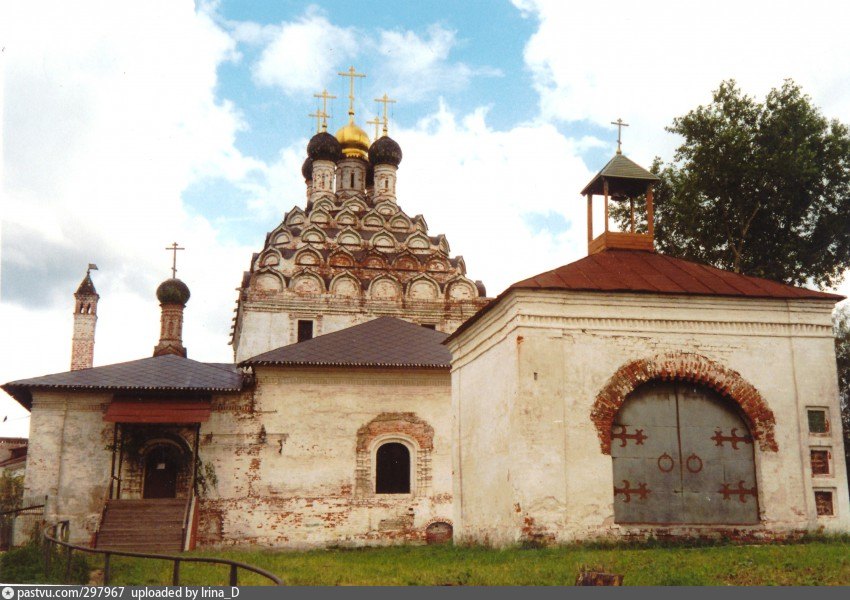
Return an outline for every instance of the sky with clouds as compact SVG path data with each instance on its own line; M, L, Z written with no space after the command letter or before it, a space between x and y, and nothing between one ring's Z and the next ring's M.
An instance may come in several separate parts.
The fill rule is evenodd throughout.
M797 80L827 116L850 122L849 4L832 2L692 3L669 1L574 3L551 0L398 3L387 1L334 2L244 1L49 2L30 0L0 7L3 162L0 240L0 324L3 334L0 382L68 369L74 292L90 261L100 266L93 276L100 296L95 365L149 357L159 332L155 286L170 275L170 256L163 248L175 240L188 249L179 256L179 276L192 288L183 337L192 359L230 361L229 328L242 271L287 210L305 201L300 167L316 123L306 115L318 108L313 94L326 88L333 95L331 130L346 123L348 82L336 74L352 65L368 76L357 83L357 119L363 126L380 108L372 99L387 93L397 100L390 113L390 133L405 151L398 182L399 203L408 214L424 214L433 234L446 233L454 254L464 255L471 278L483 280L492 296L514 281L584 256L585 217L578 191L615 151L616 130L609 122L621 116L631 125L624 133L624 153L647 166L656 155L669 160L678 140L663 129L676 117L706 101L722 79L735 78L746 93L760 97L789 77ZM0 435L27 435L27 414L5 395L0 400Z

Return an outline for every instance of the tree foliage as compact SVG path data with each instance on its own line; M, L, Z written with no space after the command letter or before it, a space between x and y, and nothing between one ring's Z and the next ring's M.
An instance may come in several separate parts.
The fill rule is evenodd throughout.
M5 512L22 507L23 491L23 475L14 473L4 469L0 475L0 512Z
M842 428L844 438L845 456L848 467L850 467L850 306L846 305L835 313L834 329L835 337L835 345L838 373L838 379Z
M850 133L847 126L835 120L829 121L792 80L786 80L780 88L769 91L763 103L743 94L733 80L723 82L713 94L712 102L675 119L668 130L684 139L669 164L656 159L650 169L662 179L655 192L656 244L661 252L734 271L799 285L813 283L819 286L835 286L850 263ZM622 227L628 222L628 206L616 206L611 214ZM645 214L644 203L640 200L637 209Z

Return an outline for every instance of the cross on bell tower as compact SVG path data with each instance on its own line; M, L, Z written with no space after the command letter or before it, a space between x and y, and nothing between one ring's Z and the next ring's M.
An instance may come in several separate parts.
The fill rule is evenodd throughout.
M171 246L164 248L168 251L170 251L173 253L172 276L173 279L176 279L176 271L177 273L176 265L176 261L177 251L184 250L186 249L182 247L179 247L177 242L173 242Z
M620 155L622 154L621 145L621 135L623 126L628 128L629 124L624 122L621 118L618 118L617 121L612 121L611 124L613 125L617 125L618 129L617 148L617 154Z

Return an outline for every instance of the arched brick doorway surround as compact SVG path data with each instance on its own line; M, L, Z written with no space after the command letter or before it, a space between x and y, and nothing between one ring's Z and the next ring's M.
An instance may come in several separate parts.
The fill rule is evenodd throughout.
M737 372L699 354L679 352L661 354L648 358L635 360L620 367L598 394L591 412L591 418L597 430L603 454L611 454L611 436L613 420L629 394L639 386L652 380L671 381L686 381L704 385L736 403L740 408L753 436L763 451L777 451L778 447L774 436L775 416L759 392Z

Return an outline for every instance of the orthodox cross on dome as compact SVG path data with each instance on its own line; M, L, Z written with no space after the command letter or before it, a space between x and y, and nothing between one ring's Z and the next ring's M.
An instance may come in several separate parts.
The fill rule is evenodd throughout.
M337 97L329 94L326 89L320 94L313 94L314 97L322 99L322 107L321 112L317 110L315 114L308 115L308 116L317 118L317 133L320 131L327 131L327 118L330 116L327 112L328 107L326 102L330 99L336 99ZM321 129L318 128L318 119L321 118Z
M354 103L355 99L354 92L354 84L355 78L365 78L367 74L357 73L354 67L352 65L347 72L338 72L338 76L348 77L350 80L350 85L349 98L350 102L348 114L350 118L350 122L354 123Z
M308 117L315 118L316 120L316 134L327 130L327 119L329 116L325 111L321 110L317 110L317 111L308 115Z
M379 136L378 135L379 131L378 127L384 123L381 117L376 115L376 116L373 120L367 121L367 124L374 125L375 127L375 134L374 139L377 140Z
M178 246L177 242L173 242L171 246L164 248L168 251L170 251L173 253L172 276L173 279L176 279L176 271L177 273L176 264L176 258L178 250L185 250L185 248Z
M617 140L618 146L616 154L622 154L621 147L621 137L622 127L626 127L630 125L626 123L620 118L618 118L617 121L612 121L611 124L618 126L618 138Z
M382 98L378 98L374 99L375 101L383 104L383 134L384 136L388 135L388 117L387 113L388 109L388 104L392 103L396 103L396 99L390 99L386 93L385 93Z
M308 117L316 119L316 134L326 129L326 121L323 129L323 121L328 116L324 112L317 110L317 111L308 115Z

